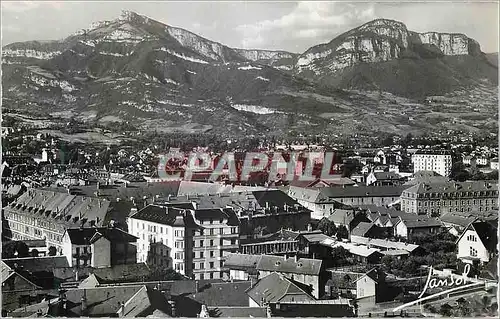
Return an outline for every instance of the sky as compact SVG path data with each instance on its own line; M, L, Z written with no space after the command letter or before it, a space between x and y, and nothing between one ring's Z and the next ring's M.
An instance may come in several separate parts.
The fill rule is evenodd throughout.
M2 45L20 41L37 40L53 40L62 39L82 29L88 28L92 22L116 19L123 9L133 11L169 25L184 28L209 39L222 43L231 47L282 50L300 53L317 44L328 42L341 33L377 18L385 18L397 20L406 24L409 30L420 32L429 31L463 33L479 42L484 52L498 52L498 1L482 2L400 2L358 2L350 1L328 2L222 2L171 2L77 1L1 1Z

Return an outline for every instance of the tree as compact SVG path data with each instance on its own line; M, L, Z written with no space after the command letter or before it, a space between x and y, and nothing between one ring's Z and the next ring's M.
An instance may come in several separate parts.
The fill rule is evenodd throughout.
M332 249L332 253L331 253L334 265L337 266L341 266L349 264L349 260L348 259L350 255L349 251L342 247L343 246L339 246Z
M326 218L322 218L318 224L317 229L321 230L322 232L323 233L328 236L332 236L337 233L337 228L334 222L333 222Z
M349 232L346 226L342 225L340 225L337 230L336 236L338 240L345 239L347 239L349 236Z
M2 250L2 258L12 258L16 257L21 258L30 256L29 249L29 248L24 242L20 241L10 241L3 245Z
M441 305L439 313L443 316L447 316L448 317L452 315L453 306L452 308L448 303L444 303L446 304Z
M52 246L50 246L48 250L48 255L51 256L56 256L57 252L57 251L56 247Z
M470 178L470 174L465 168L464 164L461 162L457 162L453 164L451 169L450 178L456 181L463 182Z

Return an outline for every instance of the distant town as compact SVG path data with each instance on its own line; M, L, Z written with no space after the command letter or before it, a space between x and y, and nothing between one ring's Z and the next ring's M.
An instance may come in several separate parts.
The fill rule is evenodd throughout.
M16 317L38 316L87 317L292 317L497 316L498 145L492 138L446 136L397 138L393 136L349 144L296 136L287 139L259 140L255 138L218 140L204 135L205 140L186 135L141 134L126 127L115 128L124 136L136 134L137 141L113 144L70 141L63 136L10 121L2 130L2 315ZM244 179L231 177L229 167L236 167L236 175L241 175L245 157L250 151L270 159L278 153L285 162L261 166L260 170L248 173ZM202 154L209 157L209 162L190 167L191 154ZM290 154L298 154L298 165L289 170ZM176 153L177 159L161 163L161 156ZM67 129L77 131L79 124L67 123ZM210 178L218 166L222 168L216 179ZM328 161L328 179L323 173ZM223 156L231 151L231 160Z

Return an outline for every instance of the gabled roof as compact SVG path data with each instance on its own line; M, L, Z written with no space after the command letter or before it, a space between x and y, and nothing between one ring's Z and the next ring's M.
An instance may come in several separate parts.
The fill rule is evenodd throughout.
M365 236L375 224L373 223L364 222L360 222L351 232L351 235L356 236Z
M277 302L286 296L289 295L299 296L299 299L314 300L314 298L312 297L289 279L276 273L271 273L271 274L261 279L251 288L247 292L249 297L260 305L261 305L263 299L266 302Z
M486 249L490 252L493 252L497 250L498 236L497 238L498 223L498 219L494 220L490 220L473 222L465 229L457 240L457 243L462 239L467 230L471 230L475 231Z
M9 266L2 261L0 259L0 269L1 273L0 273L2 281L2 283L6 281L9 277L15 273Z
M251 281L239 281L237 282L229 282L211 283L209 284L198 292L187 295L187 297L207 306L249 306L248 296L246 292L251 286Z
M123 243L124 242L136 242L138 238L120 229L116 228L109 228L102 227L98 228L70 228L66 230L71 243L75 245L89 245L96 241L99 238L103 237L107 239L111 242Z
M420 182L417 184L406 189L406 193L423 194L454 194L458 192L476 192L487 191L494 192L498 192L498 184L494 183L490 181L468 181L464 182L451 182L429 183L424 183Z
M32 273L37 272L45 271L46 272L52 272L54 268L69 267L69 265L66 256L48 256L46 257L34 257L20 258L2 259L10 268L16 268L15 266L16 264L18 268L22 268L24 270L32 272Z
M402 250L412 252L419 247L418 245L406 243L407 242L402 242L392 241L384 239L376 239L357 236L351 236L351 242L366 245L370 245L374 247L378 247L386 249L395 250Z
M81 308L82 298L86 299L88 316L103 316L116 314L120 308L122 303L126 304L131 302L134 296L141 298L140 293L147 288L143 286L111 286L109 287L104 287L85 289L71 289L66 291L65 293L68 305L68 311L74 315L79 316L84 315ZM146 307L145 308L143 302L140 308L144 311Z
M175 208L164 205L163 206L151 204L138 211L129 218L147 221L172 226L180 227L184 226L184 219L182 213L182 209L175 207ZM192 205L189 206L192 208Z
M287 273L292 273L309 275L313 275L317 276L321 272L322 260L314 259L309 259L301 258L296 260L295 258L286 258L279 256L263 255L257 264L257 270L262 271L278 272Z
M240 254L236 253L229 253L226 257L225 255L224 267L228 268L233 269L245 270L256 269L257 265L261 258L261 255Z
M356 280L356 282L364 278L364 277L368 277L377 283L384 281L385 277L385 275L381 270L377 268L373 268L364 275L360 277Z
M69 195L71 194L55 192L39 189L30 189L23 194L10 204L4 208L5 210L45 219L55 223L67 226L74 225L79 225L84 222L88 225L93 220L98 227L102 224L106 217L110 202L104 199L92 197Z
M331 237L324 234L320 231L312 231L314 232L310 232L302 233L298 236L303 238L310 243L318 243L327 239L331 239Z
M400 180L402 177L398 174L394 172L374 172L373 174L376 180Z
M442 223L439 219L435 218L428 218L428 217L409 220L404 220L400 217L401 221L404 223L407 228L420 228L437 227L441 227Z
M335 244L334 243L333 247L342 247L350 252L351 254L363 257L368 257L374 254L380 254L380 250L376 248L369 248L366 246L361 245L357 245L353 243L349 243L339 242Z

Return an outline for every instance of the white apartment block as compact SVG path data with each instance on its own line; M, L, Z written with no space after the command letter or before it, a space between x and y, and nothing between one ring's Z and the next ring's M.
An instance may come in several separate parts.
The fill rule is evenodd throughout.
M183 215L176 210L169 209L168 207L153 205L149 205L128 218L128 232L137 237L137 262L145 262L150 265L161 266L172 268L178 272L185 275L187 270L186 249L186 229Z
M443 176L449 176L451 172L452 164L452 159L451 155L443 152L432 152L420 151L415 153L412 157L412 161L414 169L414 173L421 171L433 171Z
M223 267L224 257L231 252L237 252L239 245L239 218L231 208L199 208L195 203L179 202L159 205L149 205L129 217L128 222L129 233L138 237L137 244L137 262L145 262L149 265L172 268L183 275L197 279L216 279L229 278L229 270Z

